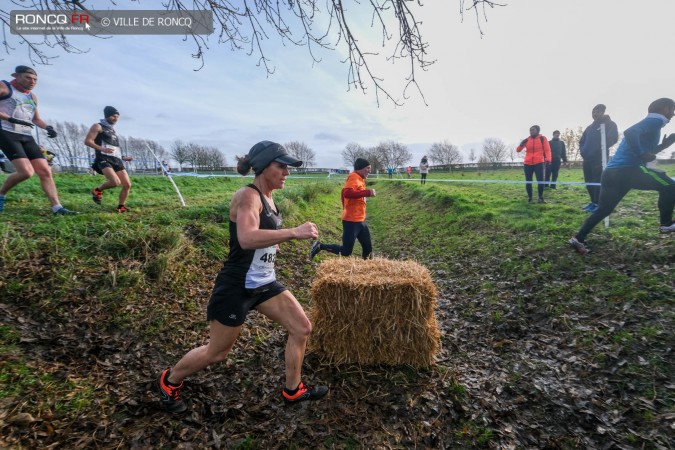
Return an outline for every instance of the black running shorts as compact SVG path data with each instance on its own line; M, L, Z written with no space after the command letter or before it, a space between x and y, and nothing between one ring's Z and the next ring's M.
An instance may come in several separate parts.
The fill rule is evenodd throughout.
M25 135L17 133L9 132L0 129L0 148L10 161L21 158L26 158L30 160L44 159L44 155L35 140L31 135Z
M220 273L217 277L207 309L207 321L216 320L226 326L236 327L243 324L249 311L255 308L262 303L287 290L287 288L277 281L272 282L255 289L246 289L242 283L233 283L228 275Z
M116 172L119 172L125 170L124 162L119 158L102 154L97 154L97 155L91 167L98 173L103 174L103 169L110 167Z

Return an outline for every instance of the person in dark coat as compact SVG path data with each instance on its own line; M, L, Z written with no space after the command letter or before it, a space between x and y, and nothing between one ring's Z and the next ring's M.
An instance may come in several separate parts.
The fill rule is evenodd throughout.
M562 162L567 163L566 148L564 141L560 140L560 130L554 130L552 139L549 142L551 150L551 162L547 167L545 179L547 183L552 182L551 184L547 184L546 187L550 187L552 189L556 189L556 183Z
M606 144L606 161L609 161L609 149L618 142L618 129L617 124L610 119L609 115L605 115L606 106L602 104L598 104L593 108L592 113L593 123L588 126L583 133L579 143L580 154L583 160L583 165L584 181L587 183L600 183L602 172L601 125L605 124ZM600 186L586 186L590 197L590 203L582 208L582 210L593 213L598 207Z

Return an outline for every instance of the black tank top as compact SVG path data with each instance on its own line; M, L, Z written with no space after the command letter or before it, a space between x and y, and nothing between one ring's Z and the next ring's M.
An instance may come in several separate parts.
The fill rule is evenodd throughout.
M119 139L114 128L106 125L102 123L100 123L102 130L100 133L98 133L94 141L97 145L102 146L104 142L107 144L117 147L119 147Z
M229 219L230 243L230 250L228 258L225 262L220 272L231 276L233 281L239 282L243 279L246 289L253 289L275 281L276 277L274 269L274 263L276 256L276 245L254 250L242 249L238 240L236 223ZM253 184L246 185L258 192L263 206L260 216L259 229L273 230L280 229L282 225L282 216L280 212L273 210L260 190Z

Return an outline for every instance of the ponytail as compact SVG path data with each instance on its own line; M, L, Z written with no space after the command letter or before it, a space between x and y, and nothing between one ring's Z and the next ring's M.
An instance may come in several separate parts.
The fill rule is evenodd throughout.
M242 157L236 155L237 163L237 172L243 176L248 175L251 170L252 166L251 166L249 157L250 156L246 155Z

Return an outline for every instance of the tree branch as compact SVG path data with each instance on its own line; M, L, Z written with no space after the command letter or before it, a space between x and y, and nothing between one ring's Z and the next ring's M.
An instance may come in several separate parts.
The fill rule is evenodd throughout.
M398 59L407 61L408 68L401 100L395 97L384 85L384 79L374 72L370 63L380 54L361 45L349 18L356 18L348 13L351 6L364 7L358 0L331 0L324 3L317 0L192 0L188 3L181 0L163 0L162 7L169 11L208 10L212 12L219 44L228 44L233 51L245 50L248 55L258 55L257 65L264 67L268 75L274 74L274 68L266 54L266 42L276 35L282 43L306 47L314 64L322 60L316 53L317 49L335 50L343 45L347 56L341 61L347 64L347 87L367 92L369 87L374 87L378 106L381 95L399 106L409 97L408 90L413 86L427 104L416 78L418 69L425 70L436 61L429 59L427 42L423 39L421 22L416 19L414 9L423 7L422 0L370 0L366 5L372 9L371 26L381 33L382 48L393 48L385 60L395 63ZM55 57L44 51L45 47L52 49L59 48L69 53L82 53L87 52L71 45L66 36L56 33L41 36L11 35L10 11L0 8L0 22L2 26L3 46L7 55L18 50L18 46L12 45L11 39L17 40L19 45L26 45L31 63L48 64ZM84 7L85 0L10 0L16 8L40 11L69 11L78 8L95 17L95 11ZM474 10L479 31L482 38L481 17L487 22L487 8L506 5L490 0L459 0L462 19L465 11ZM199 71L204 65L205 51L209 50L208 39L201 35L186 35L184 39L191 37L196 49L192 56L200 62ZM132 0L110 0L112 8ZM320 18L327 18L327 24L317 27Z

